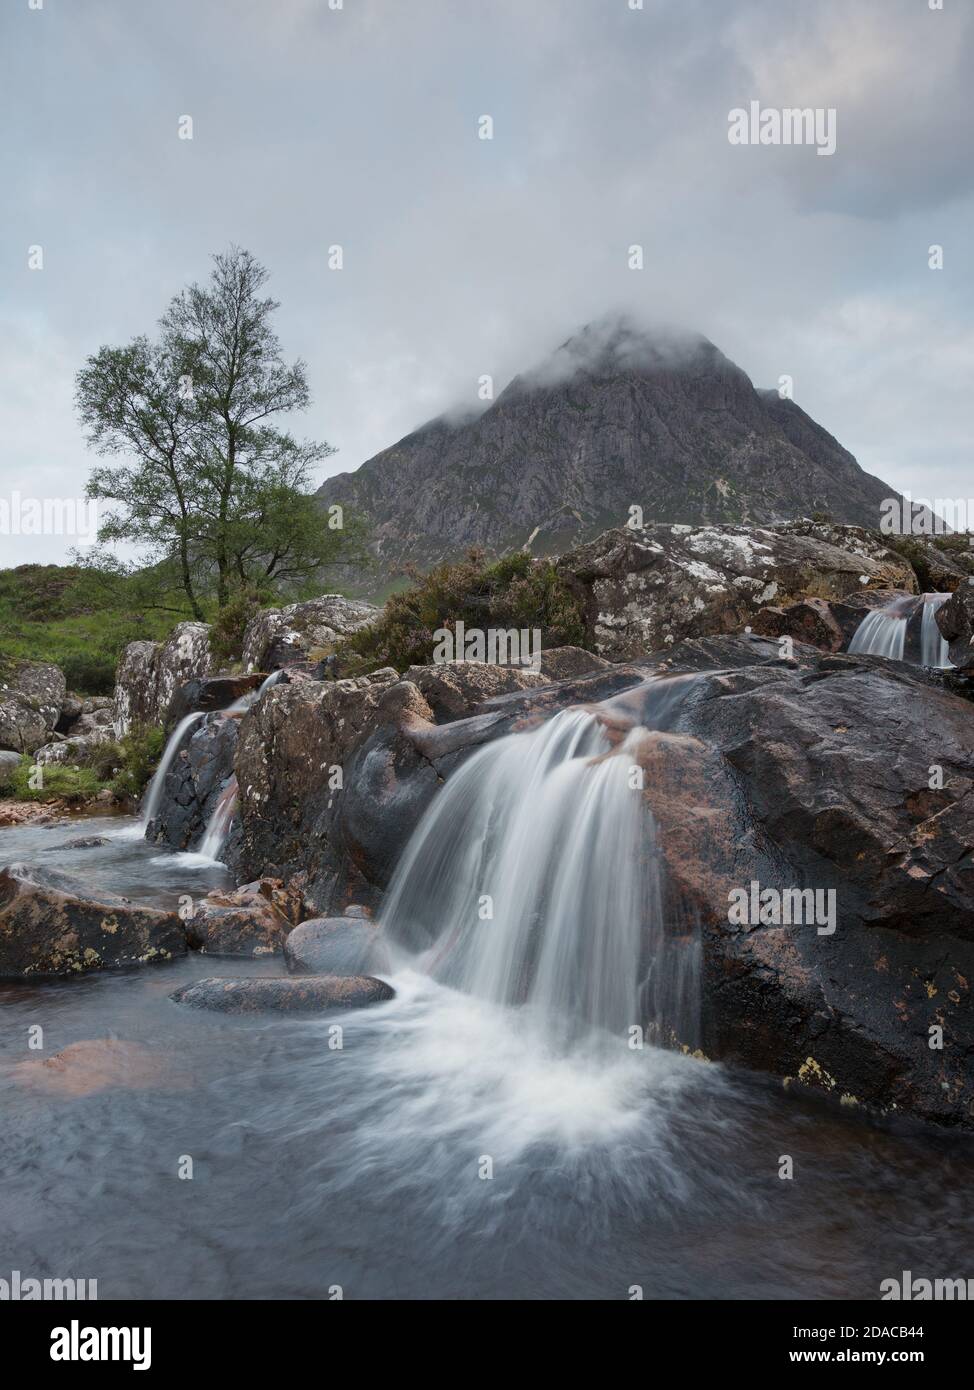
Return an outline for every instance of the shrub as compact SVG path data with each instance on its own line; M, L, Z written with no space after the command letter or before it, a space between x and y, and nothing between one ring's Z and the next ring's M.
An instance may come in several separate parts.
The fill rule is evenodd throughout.
M585 645L585 629L580 602L569 592L551 560L537 560L520 551L487 565L482 552L474 550L459 562L440 565L423 577L413 573L409 587L390 596L380 617L339 644L339 661L354 673L390 664L401 672L410 665L431 663L436 642L434 633L462 621L467 628L541 628L543 646Z
M62 656L60 663L68 689L88 695L109 695L114 690L116 661L112 656L101 652L69 651Z
M33 759L28 755L23 758L19 766L14 769L11 781L13 797L20 800L40 802L57 796L68 802L78 803L86 801L97 795L103 785L94 769L88 766L62 765L55 764L43 766L43 786L35 787L30 786L34 765Z
M146 728L134 728L124 735L118 744L106 745L114 750L116 755L110 782L111 789L118 796L140 797L157 767L165 745L165 733L161 727L153 726Z

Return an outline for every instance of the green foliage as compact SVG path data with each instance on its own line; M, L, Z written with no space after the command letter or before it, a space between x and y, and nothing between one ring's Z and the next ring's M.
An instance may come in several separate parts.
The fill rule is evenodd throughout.
M79 803L94 798L104 785L93 768L87 766L55 765L45 766L43 770L43 787L35 789L29 785L34 765L30 756L25 756L18 767L14 768L11 779L11 793L14 799L26 801L43 802L56 797L70 803Z
M261 596L254 590L234 590L227 604L219 611L214 620L210 636L211 649L217 657L223 660L237 660L241 657L244 633L249 622L262 607Z
M63 669L68 688L85 695L110 694L119 653L130 640L162 640L176 623L190 616L187 605L174 611L143 606L145 595L141 579L99 571L86 565L64 566L27 565L0 571L0 656L55 663Z
M9 793L16 800L45 802L57 797L69 803L81 803L92 799L107 788L118 798L139 798L159 763L165 743L165 734L160 726L144 729L134 729L117 742L111 741L96 746L72 763L43 765L43 786L35 788L30 785L35 763L29 755L25 755L11 775Z
M946 555L961 569L970 574L974 573L974 553L971 548L972 535L965 533L955 533L940 535L926 539L920 536L895 534L889 535L880 533L880 538L884 544L907 560L915 572L921 591L928 592L936 591L937 585L931 574L931 546Z
M355 672L390 665L401 671L414 664L427 664L432 661L436 629L453 628L459 620L468 628L541 628L543 646L586 645L582 607L565 585L551 561L518 552L487 565L481 551L473 550L460 562L438 566L424 576L413 575L411 586L390 596L379 620L348 637L338 650L342 666Z
M235 247L216 257L208 284L193 284L173 298L161 320L158 340L141 337L122 347L103 347L86 361L77 378L77 406L91 446L111 461L92 470L87 496L113 504L99 531L100 543L136 542L180 585L194 617L202 620L206 595L214 591L218 610L233 602L233 588L279 589L315 576L331 565L350 559L357 546L352 530L320 507L312 491L314 466L334 451L327 444L298 440L272 423L278 416L306 409L311 400L303 361L287 364L270 320L279 305L261 293L269 275L250 253Z
M146 728L134 728L124 735L118 743L106 746L114 751L114 757L110 762L107 753L100 770L105 777L110 776L110 788L118 796L140 797L157 767L163 752L166 740L164 731L159 725ZM109 774L108 767L118 770Z

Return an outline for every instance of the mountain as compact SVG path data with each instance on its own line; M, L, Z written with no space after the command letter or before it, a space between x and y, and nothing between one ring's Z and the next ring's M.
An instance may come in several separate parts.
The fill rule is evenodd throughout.
M527 546L535 554L559 553L627 520L631 505L641 506L644 520L683 523L779 522L823 512L840 522L877 526L881 499L896 495L889 485L861 470L854 457L792 401L754 388L747 375L700 334L642 330L625 318L610 318L587 326L532 372L516 377L482 415L461 420L444 416L430 422L364 463L357 471L328 478L318 493L324 505L337 503L367 518L377 567L374 589L407 562L424 568L478 545L494 553Z

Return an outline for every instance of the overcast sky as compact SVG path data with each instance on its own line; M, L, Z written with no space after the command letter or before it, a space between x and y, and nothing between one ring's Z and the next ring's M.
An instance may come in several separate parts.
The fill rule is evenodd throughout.
M307 359L315 405L293 428L337 446L321 473L351 469L434 414L476 400L478 377L489 372L500 387L588 320L618 307L702 331L763 386L792 375L796 400L853 452L864 467L917 496L972 497L972 202L974 198L974 6L967 0L816 0L643 0L469 0L324 0L44 0L4 1L0 15L2 141L0 256L0 496L81 496L91 462L72 408L73 376L88 352L151 330L173 292L208 273L209 255L236 241L268 265L284 350ZM836 108L836 154L820 157L812 147L731 146L727 113L749 103ZM0 536L0 565L62 559L71 540ZM343 246L344 269L328 269L328 246ZM644 270L628 269L630 245L644 247ZM930 245L944 246L944 269L928 268ZM28 247L43 247L43 270L28 270ZM493 117L494 139L477 138L481 116ZM183 115L193 118L193 140L177 138Z

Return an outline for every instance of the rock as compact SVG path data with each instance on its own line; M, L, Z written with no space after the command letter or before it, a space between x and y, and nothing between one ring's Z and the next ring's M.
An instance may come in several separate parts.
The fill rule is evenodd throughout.
M156 813L147 828L147 838L156 843L165 843L178 850L186 850L199 842L233 771L239 724L237 719L215 714L207 716L192 729L171 763L166 775Z
M290 662L308 658L316 661L331 653L340 638L348 635L378 618L380 610L371 604L333 593L278 609L263 609L248 623L243 640L243 665L248 672L273 670Z
M704 953L702 1049L708 1056L804 1081L825 1076L833 1094L945 1124L974 1127L974 1029L969 998L974 969L974 866L966 849L974 838L974 725L967 702L944 692L938 677L878 658L827 655L796 645L795 661L757 664L699 676L676 733L646 735L638 753L670 886L687 920L700 922ZM835 892L836 931L820 936L815 925L731 924L728 916L729 892L751 885ZM930 788L930 730L946 777L942 789ZM925 1045L933 1026L945 1029L942 1052ZM890 730L896 729L896 753L890 757Z
M502 666L465 660L455 660L428 666L409 667L402 678L406 681L411 681L422 694L438 722L466 717L480 703L495 696L542 686L548 683L548 678L539 672L515 666Z
M187 682L207 675L211 669L210 625L197 622L184 622L177 625L164 643L139 641L128 644L122 653L116 673L116 684L113 708L113 723L116 736L120 737L135 725L148 726L167 723L170 706L178 689Z
M936 614L936 621L942 635L949 644L949 657L954 666L964 673L974 672L974 581L970 581L958 587L949 600L941 605Z
M279 880L266 879L243 886L233 891L215 890L196 903L194 914L185 924L189 947L214 955L229 956L259 956L281 953L288 935L304 915L303 899L298 891L284 887Z
M177 914L139 905L111 893L93 893L89 886L58 872L20 863L0 870L0 975L65 975L165 960L186 953L185 937Z
M734 526L697 527L655 524L606 532L593 542L560 558L558 570L584 606L589 642L600 655L617 661L638 659L685 639L737 631L749 624L759 609L812 597L841 601L868 588L917 591L916 577L908 562L861 527L821 525L803 521L773 528Z
M59 852L65 850L78 850L105 846L111 843L110 837L101 836L88 836L66 841L54 846L50 846L43 852Z
M547 680L562 680L587 674L611 666L610 662L594 653L575 646L565 646L543 650L540 663L541 673Z
M74 721L81 716L84 707L82 698L69 692L64 697L61 704L61 711L56 727L56 731L65 734L69 732Z
M903 591L867 590L862 593L850 595L846 601L840 602L817 598L804 598L786 607L769 607L758 610L749 624L750 630L757 635L772 637L790 636L795 640L833 652L846 649L869 610L884 606L897 598L910 598Z
M304 922L293 929L284 941L284 955L288 970L297 974L323 974L351 976L389 970L390 964L380 928L362 917L343 916L328 918L315 918Z
M12 785L14 770L19 767L22 755L14 751L0 750L0 788Z
M307 874L307 898L319 915L338 915L349 901L375 906L417 820L454 765L484 742L530 725L571 704L602 699L645 680L645 671L611 664L586 676L553 684L532 674L468 662L411 669L440 709L441 724L414 679L361 687L346 681L281 685L242 718L235 764L239 787L240 836L228 859L238 879L265 873L289 880L297 873ZM464 690L473 702L459 717Z
M49 663L2 659L0 663L0 749L29 754L44 744L58 723L65 694L65 679L59 667Z
M114 741L113 732L110 728L97 728L88 733L79 736L71 735L56 742L44 745L34 752L34 762L43 765L84 765L90 763L97 749Z
M170 997L176 1002L223 1013L244 1014L267 1012L292 1013L315 1013L333 1009L357 1009L392 999L396 992L383 981L367 976L340 977L324 975L277 979L272 978L236 979L208 978L177 990Z
M170 705L167 722L174 726L187 715L196 711L213 712L223 711L239 702L260 687L266 677L262 672L248 675L230 676L223 675L195 678L179 687Z
M107 1090L131 1089L172 1090L188 1087L191 1083L188 1073L173 1066L172 1061L138 1042L107 1038L81 1041L71 1044L50 1058L29 1060L15 1064L10 1071L17 1083L63 1097L81 1097Z

